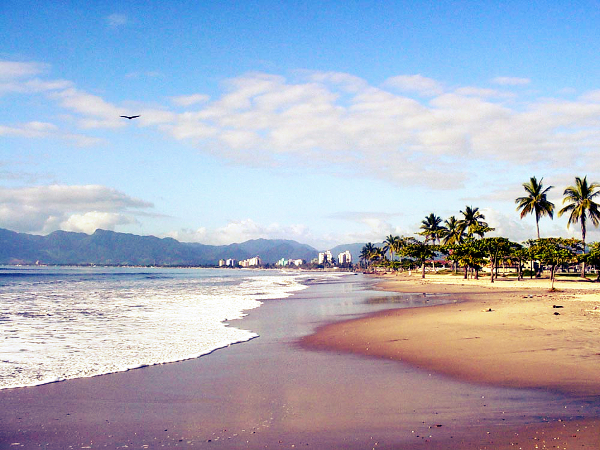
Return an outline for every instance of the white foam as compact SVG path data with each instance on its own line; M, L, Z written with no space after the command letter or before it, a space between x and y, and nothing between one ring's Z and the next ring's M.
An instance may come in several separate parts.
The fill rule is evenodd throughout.
M229 326L225 321L242 318L246 311L260 306L261 300L286 297L305 287L297 281L302 276L249 271L191 270L185 271L154 270L152 278L134 274L122 276L115 269L107 276L92 272L86 277L77 278L59 276L39 281L28 279L11 281L0 287L0 389L37 385L75 378L87 377L198 357L237 342L243 342L258 336L253 332Z

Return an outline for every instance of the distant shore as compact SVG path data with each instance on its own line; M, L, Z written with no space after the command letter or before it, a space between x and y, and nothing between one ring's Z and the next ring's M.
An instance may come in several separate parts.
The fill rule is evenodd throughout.
M312 348L331 349L406 362L414 366L470 382L515 388L540 389L578 397L594 397L600 400L600 284L572 279L556 281L556 292L549 292L550 280L527 279L520 281L499 278L493 285L488 278L473 280L451 275L429 275L423 280L418 273L378 276L380 289L394 292L452 295L453 303L432 307L393 310L323 327L315 335L304 338L303 343ZM556 436L578 436L577 447L600 448L600 417L586 417L587 438L583 437L581 418L574 422L568 414L551 432ZM529 429L531 442L540 431L534 427ZM486 448L504 448L497 441L498 445Z

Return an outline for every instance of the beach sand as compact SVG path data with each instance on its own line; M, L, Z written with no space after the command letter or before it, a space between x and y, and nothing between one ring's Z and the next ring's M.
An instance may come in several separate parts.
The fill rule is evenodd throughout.
M444 318L471 309L474 317L500 316L503 298L508 302L562 302L561 316L551 315L550 321L578 316L582 327L592 327L592 317L574 315L569 302L592 309L594 301L567 299L571 294L580 295L578 289L551 299L522 296L545 295L543 287L525 291L483 288L483 293L496 292L502 295L477 295L478 287L437 285L431 279L424 286L418 278L385 280L387 292L371 292L372 281L362 276L344 278L343 282L313 286L287 299L269 301L232 325L258 332L259 338L223 349L201 358L86 379L79 379L35 387L0 391L0 449L135 448L263 449L268 448L366 449L418 450L423 449L470 449L599 448L598 421L600 405L594 380L585 379L584 390L574 381L564 384L545 381L543 374L523 388L518 379L507 382L459 370L460 364L453 364L450 372L440 365L434 373L435 358L446 353L439 349L408 346L399 349L393 346L397 339L411 339L408 328L401 325L404 318L418 321L410 324L415 337L442 333L431 326L444 326ZM374 320L391 321L383 331L371 334L356 333L352 340L340 339L340 331L366 325L365 333L372 333ZM457 304L376 313L404 304L425 305L460 299ZM479 331L475 322L466 337L480 337L464 341L479 341L487 330ZM422 292L438 290L453 296L422 296ZM438 316L433 322L418 322L419 314ZM394 294L400 283L403 292L417 292L408 296ZM393 349L390 357L384 349Z
M390 291L419 293L425 297L434 294L450 295L457 302L428 308L399 309L320 328L317 333L302 340L310 348L332 349L406 362L412 365L473 383L520 388L538 389L558 392L574 397L600 398L600 285L572 279L555 283L556 292L549 292L550 282L546 280L511 281L500 279L492 284L488 278L474 280L448 275L430 275L423 280L418 276L383 276L378 288ZM596 416L582 422L580 417L575 420L567 412L563 421L539 429L534 426L518 431L522 438L538 448L600 448L600 422ZM502 444L498 439L491 447L478 447L481 443L463 444L460 448L515 448L511 438ZM543 431L554 443L544 442L544 447L535 439ZM572 447L566 446L570 438Z

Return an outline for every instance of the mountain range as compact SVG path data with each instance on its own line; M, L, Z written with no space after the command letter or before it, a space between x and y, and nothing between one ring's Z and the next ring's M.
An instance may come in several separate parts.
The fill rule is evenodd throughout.
M318 256L318 250L310 246L291 240L256 239L240 243L219 246L194 243L183 243L171 238L159 238L152 236L142 236L97 229L92 235L73 232L57 231L45 236L20 233L0 228L0 264L62 264L85 265L89 264L104 265L147 265L170 266L210 266L217 265L219 260L230 258L241 260L259 255L265 264L272 264L283 258L303 259L309 261ZM340 246L330 249L335 257L341 251L350 250L355 261L363 244L352 244L344 246Z

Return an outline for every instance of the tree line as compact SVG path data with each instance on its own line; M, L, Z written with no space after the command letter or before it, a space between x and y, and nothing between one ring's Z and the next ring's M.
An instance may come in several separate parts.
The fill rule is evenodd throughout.
M491 283L497 278L499 263L516 265L518 278L523 279L523 263L530 262L530 277L536 272L534 260L549 268L553 287L556 269L564 264L581 263L581 277L585 277L586 264L600 265L600 242L585 245L588 221L596 227L600 224L600 205L594 201L600 193L600 183L588 183L587 177L576 177L574 185L566 187L563 193L563 206L558 212L558 217L568 213L567 227L579 223L582 239L568 238L540 238L539 221L546 216L553 219L555 206L547 197L548 193L554 186L544 187L542 178L533 177L522 185L527 194L515 200L521 219L530 214L535 215L537 239L531 239L522 243L514 242L504 237L486 237L494 228L490 227L478 207L466 206L457 217L453 215L444 221L432 212L421 222L420 231L415 234L423 238L388 235L381 246L368 243L361 250L360 259L364 264L388 267L393 270L414 265L421 266L423 279L425 275L425 263L441 254L445 255L447 260L452 262L455 270L462 266L465 279L471 272L476 279L482 267L489 264L491 268ZM600 280L600 271L597 280Z

